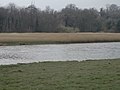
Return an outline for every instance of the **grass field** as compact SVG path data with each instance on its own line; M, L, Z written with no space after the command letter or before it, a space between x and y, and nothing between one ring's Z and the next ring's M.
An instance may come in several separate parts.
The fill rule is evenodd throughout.
M66 33L0 33L0 45L17 45L32 44L53 44L53 43L55 44L60 43L58 44L63 43L82 43L97 42L119 42L120 40L120 33L68 33L70 34Z
M24 64L12 65L4 66L0 66L0 90L120 90L120 59L116 59L118 60L108 60L90 61L85 61L79 62L75 61L71 62L44 62L40 63Z

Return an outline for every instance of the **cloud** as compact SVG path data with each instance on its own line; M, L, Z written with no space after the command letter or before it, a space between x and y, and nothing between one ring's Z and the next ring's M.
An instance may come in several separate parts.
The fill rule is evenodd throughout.
M105 5L110 4L115 4L120 5L120 0L103 0L105 1L101 0L0 0L0 5L2 6L6 5L11 2L12 2L18 5L19 6L26 6L30 5L32 1L34 1L36 6L42 9L45 9L46 6L49 6L54 9L59 10L63 8L68 4L72 4L70 3L75 4L77 5L75 6L78 6L80 8L90 8L94 7L98 9L98 8L105 7Z

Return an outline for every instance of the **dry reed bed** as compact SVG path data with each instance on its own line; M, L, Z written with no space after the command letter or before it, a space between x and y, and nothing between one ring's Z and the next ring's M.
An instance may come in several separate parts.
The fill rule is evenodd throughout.
M93 42L109 42L120 41L120 33L1 33L0 36L0 43L9 43L7 42L11 43L12 41L12 43L16 42L17 44L17 42L36 43L42 43L40 42L49 43L82 43L86 42L84 43Z

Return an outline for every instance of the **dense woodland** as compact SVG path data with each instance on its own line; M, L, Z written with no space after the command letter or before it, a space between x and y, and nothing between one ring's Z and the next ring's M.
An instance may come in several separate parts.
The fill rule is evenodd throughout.
M26 32L57 32L55 33L62 32L69 32L67 33L74 32L120 32L120 6L118 6L114 4L106 6L106 8L101 8L100 10L94 9L96 8L84 9L80 9L75 6L77 5L71 4L68 5L60 11L56 11L52 9L48 6L45 10L41 10L34 5L33 4L27 7L21 8L23 7L18 7L14 4L12 3L5 7L0 7L0 32L21 32L19 33Z

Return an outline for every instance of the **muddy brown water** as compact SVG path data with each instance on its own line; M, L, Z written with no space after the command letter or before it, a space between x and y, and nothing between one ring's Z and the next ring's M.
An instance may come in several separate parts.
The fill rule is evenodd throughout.
M86 60L92 60L105 59L109 59L120 58L120 42L116 42L118 43L93 43L75 44L59 44L39 45L33 45L15 46L0 46L0 65L5 65L21 63L30 63L35 62L52 61L71 61L75 60L79 61Z

